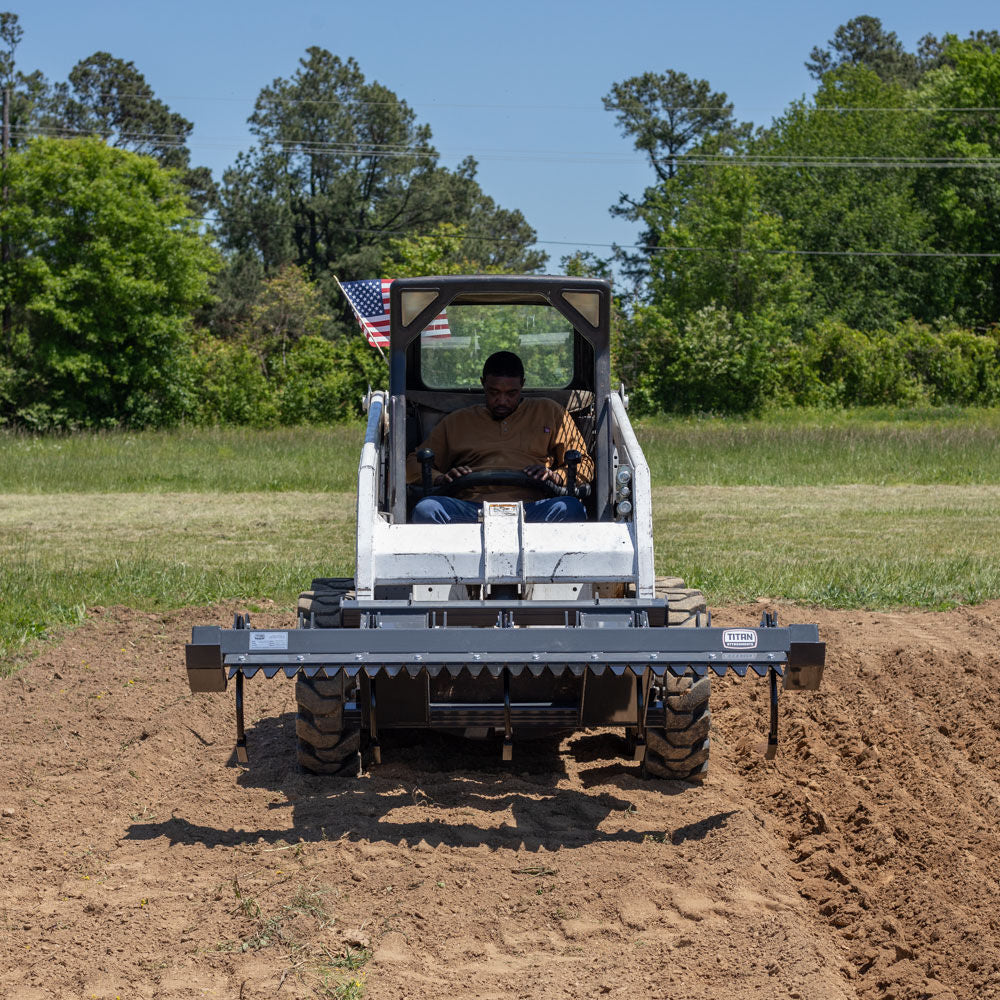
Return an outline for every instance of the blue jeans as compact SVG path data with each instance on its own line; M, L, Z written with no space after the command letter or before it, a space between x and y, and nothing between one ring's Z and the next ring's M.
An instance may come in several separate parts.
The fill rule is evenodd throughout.
M414 507L410 520L413 524L435 524L474 523L478 521L482 502L473 502L445 496L424 497ZM569 522L586 520L586 511L580 500L572 497L551 497L523 504L525 522Z

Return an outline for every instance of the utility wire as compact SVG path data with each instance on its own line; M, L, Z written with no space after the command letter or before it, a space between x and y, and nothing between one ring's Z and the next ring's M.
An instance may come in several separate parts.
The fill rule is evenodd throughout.
M1000 168L1000 156L957 157L841 156L834 155L728 154L691 153L660 157L662 161L677 166L735 166L789 168L922 169L973 169L992 170ZM402 144L358 143L303 139L266 140L262 145L266 149L276 147L280 152L311 156L334 155L361 158L375 157L407 159L445 156L443 152L431 147L412 147ZM593 151L560 151L503 149L480 151L472 155L479 159L499 159L529 161L602 163L635 162L634 154L609 154ZM188 139L169 133L112 132L119 141L170 148L188 148ZM59 138L80 137L97 133L56 128L41 128L33 130L14 130L13 135L20 139L29 139L36 135ZM202 141L201 145L210 145L211 141Z
M112 99L172 101L192 101L251 104L261 101L265 103L345 108L425 105L437 108L512 111L581 111L605 114L619 109L593 105L459 103L428 100L409 101L403 98L381 101L340 100L336 98L293 98L270 94L265 97L215 97L202 94L188 95L164 95L157 97L148 92L110 91L98 95L104 102ZM987 113L1000 112L1000 106L909 106L869 107L802 105L803 110L836 113L862 113L866 112L893 113ZM665 113L702 113L734 111L736 106L731 104L720 106L668 105L656 109ZM765 106L744 106L746 111L766 111Z
M1000 259L1000 252L919 251L871 250L803 250L799 249L684 246L605 243L598 242L536 239L531 245L598 248L597 249L642 251L650 254L687 253L789 256L958 259ZM380 237L402 237L424 241L447 240L476 241L498 244L513 242L520 243L518 238L484 233L416 234L406 230L383 230L337 226L337 232ZM299 227L296 223L268 222L268 228L294 229ZM208 216L195 216L188 220L210 224L217 223L218 219ZM250 220L243 218L242 222L249 224Z
M672 158L674 163L707 166L732 165L790 167L861 167L871 169L919 168L924 169L965 168L1000 169L1000 157L954 158L779 157L775 156L743 157L713 155L684 155ZM852 250L813 250L758 248L729 248L598 243L587 241L564 241L536 239L532 245L586 247L604 249L641 251L649 254L678 253L749 254L826 257L916 258L941 259L999 259L1000 253L988 252ZM412 157L432 154L431 150L413 150L399 144L373 145L369 146L317 142L314 149L304 149L302 143L288 143L306 153L337 152L359 157L378 156ZM175 148L186 147L184 139L175 135L148 133L120 133L119 138L137 142L153 142ZM358 235L405 236L412 239L438 239L435 235L339 227L339 231ZM456 234L450 238L498 243L516 241L515 237L499 237L487 234ZM40 129L34 131L58 136L67 134L65 129ZM191 221L215 224L219 221L212 217L191 217ZM295 228L295 223L272 223L270 227ZM31 134L23 130L15 130L14 135L27 139ZM592 154L574 153L572 157Z

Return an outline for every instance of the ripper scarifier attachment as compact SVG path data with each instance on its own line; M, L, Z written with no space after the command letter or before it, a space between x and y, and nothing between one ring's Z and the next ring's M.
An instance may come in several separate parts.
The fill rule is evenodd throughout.
M623 728L630 754L651 777L698 779L707 772L711 722L709 700L711 677L731 672L767 678L770 686L769 758L778 746L778 679L786 690L814 690L820 685L825 649L815 625L780 626L770 613L755 628L713 628L702 594L675 578L654 578L649 468L627 417L625 391L610 391L608 341L609 285L593 279L490 276L402 279L391 285L390 387L367 397L368 421L359 464L355 577L319 579L300 599L297 628L261 631L240 615L232 628L196 627L186 653L192 691L221 691L236 681L237 758L246 761L242 682L259 673L296 679L298 759L305 770L335 773L359 769L365 749L376 764L381 758L380 731L391 728L431 728L500 739L503 759L512 759L515 740L546 732L610 725ZM482 401L477 379L486 355L513 345L525 362L530 395L551 397L571 412L595 465L592 483L577 483L582 455L567 449L559 494L580 497L589 519L576 523L529 523L521 501L484 502L477 524L411 524L408 516L417 499L436 494L434 454L420 445L443 414ZM464 485L532 487L517 470L486 470ZM424 327L446 310L450 336L424 335ZM416 481L406 484L406 455L415 452Z
M409 603L343 602L340 613L358 618L357 628L256 630L240 621L234 629L196 627L187 651L189 673L199 677L207 662L237 685L237 747L245 752L242 711L242 681L258 674L339 682L343 690L342 723L365 730L376 748L380 728L493 729L504 734L504 747L511 748L514 729L622 725L633 728L637 746L644 746L647 727L665 713L669 696L664 680L752 673L771 680L769 751L777 749L777 680L783 677L786 687L814 686L821 671L824 649L814 624L779 627L773 618L754 629L665 629L666 603L613 600L589 604L458 602L417 607ZM523 682L526 689L550 688L548 700L513 700L511 692ZM447 692L463 684L480 696L470 701L447 698ZM447 623L494 619L492 626Z

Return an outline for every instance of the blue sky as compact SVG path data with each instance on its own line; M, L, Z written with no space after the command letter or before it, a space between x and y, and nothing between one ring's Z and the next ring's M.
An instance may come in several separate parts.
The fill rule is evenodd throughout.
M210 166L217 177L251 141L245 121L262 86L293 73L307 46L319 45L344 58L354 56L368 80L378 80L407 101L431 128L444 165L453 166L470 153L478 159L481 186L504 208L521 208L550 258L549 272L558 270L559 257L580 247L606 256L608 243L633 243L636 227L608 215L620 191L639 192L651 178L643 159L620 134L601 100L613 83L645 71L679 70L727 93L740 119L764 125L813 86L802 64L814 45L824 45L839 25L860 14L875 15L913 51L921 35L999 27L995 0L953 0L949 3L898 0L863 5L785 0L701 3L641 0L509 0L494 4L407 0L362 4L331 0L176 1L155 5L117 0L83 4L76 0L31 0L31 4L7 6L18 14L25 34L16 58L21 70L41 69L51 81L64 80L74 63L100 49L134 62L162 100L196 124L190 145L193 164Z

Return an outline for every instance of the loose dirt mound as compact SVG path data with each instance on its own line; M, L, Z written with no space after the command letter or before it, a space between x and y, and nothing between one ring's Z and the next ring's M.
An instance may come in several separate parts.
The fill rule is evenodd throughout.
M1000 603L942 614L781 611L782 620L818 620L830 651L823 692L782 696L782 753L773 764L760 755L768 712L765 684L718 681L713 696L713 773L705 787L641 782L615 734L586 732L558 746L516 747L515 770L503 772L493 748L435 739L417 744L386 740L383 765L361 780L307 778L294 768L292 684L260 678L247 684L251 767L233 765L232 696L188 695L181 651L192 624L224 622L232 609L202 609L165 617L112 608L41 652L14 677L0 682L0 740L5 768L0 793L0 995L15 998L370 997L621 997L962 998L1000 996L1000 695ZM753 624L761 609L737 607L716 615L716 624ZM274 614L254 618L261 626L291 624Z

